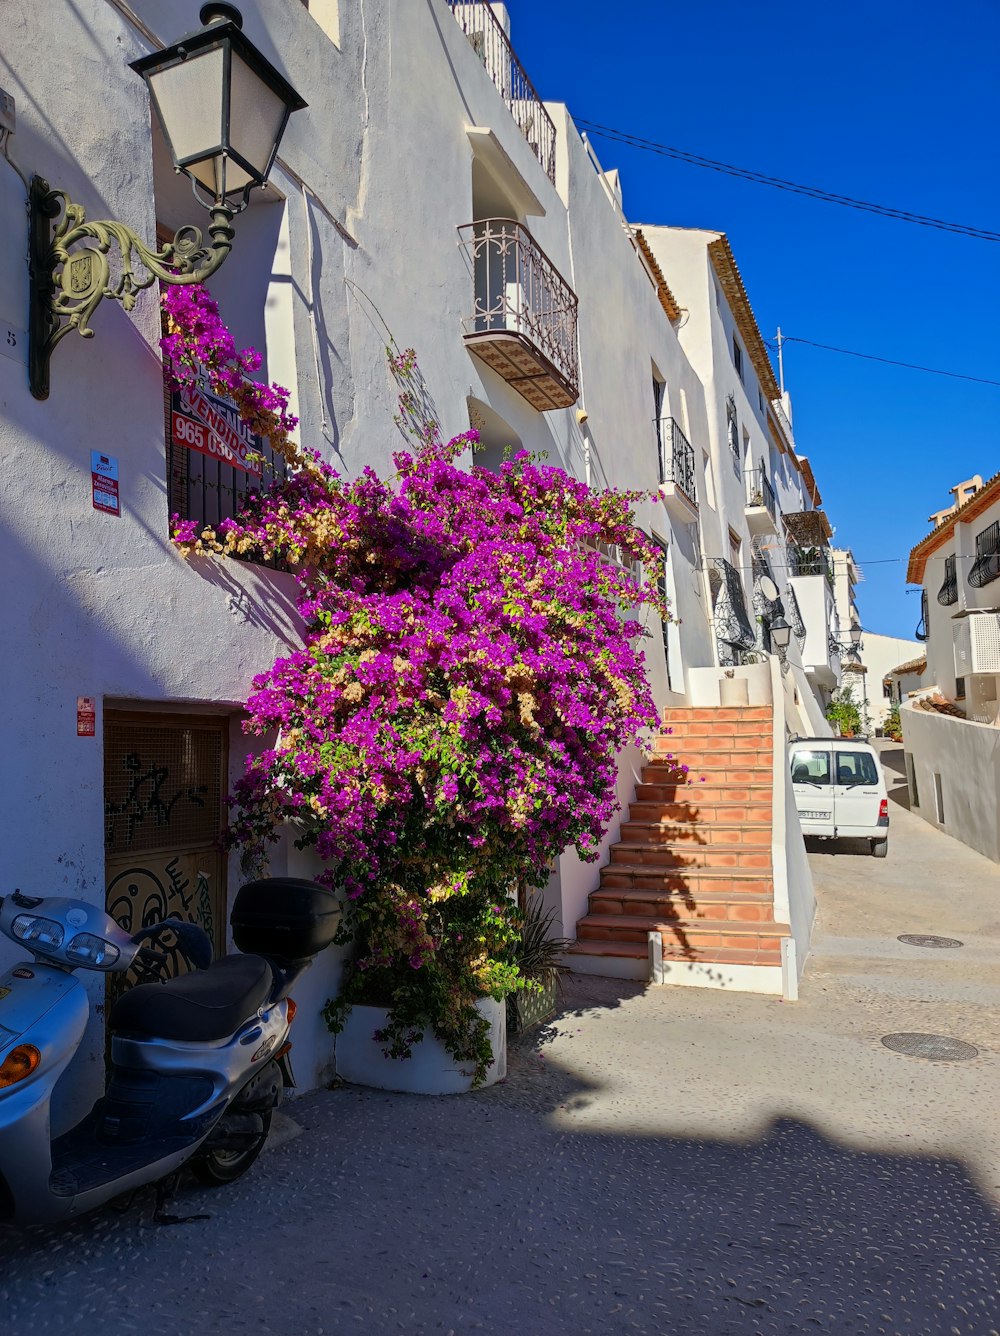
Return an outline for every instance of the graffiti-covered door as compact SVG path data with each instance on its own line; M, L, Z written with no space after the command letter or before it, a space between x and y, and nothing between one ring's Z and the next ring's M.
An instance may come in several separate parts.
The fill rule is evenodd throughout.
M212 939L216 955L223 954L226 893L223 855L220 843L227 762L228 722L226 718L109 712L105 714L104 761L106 872L106 907L110 915L129 933L171 917L200 924ZM135 981L129 976L109 976L109 999ZM169 952L168 973L182 973L185 964L176 952Z

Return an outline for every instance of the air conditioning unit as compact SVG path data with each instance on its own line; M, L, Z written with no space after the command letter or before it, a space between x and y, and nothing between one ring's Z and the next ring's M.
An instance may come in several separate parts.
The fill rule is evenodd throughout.
M974 674L1000 674L1000 611L982 611L954 621L954 656L956 677L963 677Z

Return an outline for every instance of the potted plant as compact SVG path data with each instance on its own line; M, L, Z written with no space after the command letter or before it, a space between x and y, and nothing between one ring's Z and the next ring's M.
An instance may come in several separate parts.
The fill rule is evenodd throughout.
M517 964L523 922L509 886L546 884L551 863L568 845L592 859L616 808L617 754L657 725L640 646L645 628L625 610L647 604L668 617L655 583L659 550L635 526L631 506L643 494L600 492L519 452L496 472L462 466L477 432L442 441L435 424L421 417L413 450L395 454L396 475L384 480L368 469L351 482L289 440L285 409L248 392L254 426L291 465L290 477L251 497L239 519L197 532L179 521L174 538L183 553L280 555L296 571L306 642L255 679L244 730L260 740L235 791L229 838L258 869L282 826L296 823L300 848L313 850L325 867L319 878L344 891L344 934L354 950L339 994L325 1010L342 1058L384 1063L372 1082L397 1088L460 1089L483 1084L501 1072L505 998L532 983ZM168 288L166 356L182 373L190 357L225 385L245 374L246 354L238 354L207 293L180 302ZM435 1053L427 1083L405 1074L408 1057ZM389 356L394 374L413 377L416 362L410 351ZM601 549L621 552L621 565L604 560Z
M518 938L514 945L514 956L519 971L526 982L508 999L507 1026L517 1032L526 1030L548 1018L555 1009L560 983L560 975L566 969L561 957L570 944L568 939L553 935L554 910L546 910L540 897L536 895L529 898L522 912Z
M862 732L862 712L855 700L852 687L847 685L834 693L826 709L825 717L838 731L841 736L851 738Z

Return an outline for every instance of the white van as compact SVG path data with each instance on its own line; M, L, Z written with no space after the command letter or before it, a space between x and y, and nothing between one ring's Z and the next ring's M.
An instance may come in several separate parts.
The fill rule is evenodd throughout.
M861 838L870 840L872 855L883 858L887 856L889 819L886 783L876 751L866 740L837 738L799 738L789 744L789 761L796 804L803 835L824 838Z

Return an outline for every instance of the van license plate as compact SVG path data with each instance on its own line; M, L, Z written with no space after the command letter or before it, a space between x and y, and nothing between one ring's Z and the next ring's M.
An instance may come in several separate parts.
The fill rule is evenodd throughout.
M801 818L805 819L820 820L827 819L830 814L826 812L818 811L806 811L802 810L799 814Z

